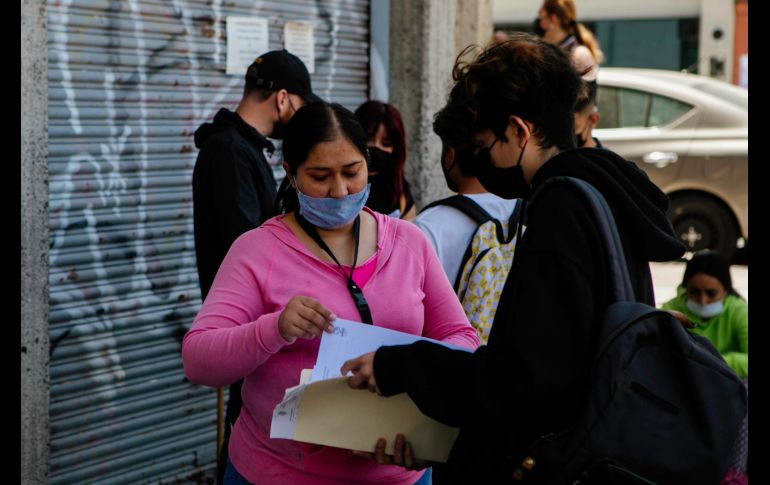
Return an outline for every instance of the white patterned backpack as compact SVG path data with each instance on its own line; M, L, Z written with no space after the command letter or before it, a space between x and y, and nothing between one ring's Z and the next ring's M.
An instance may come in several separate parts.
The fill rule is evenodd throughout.
M478 227L465 252L453 286L471 324L476 330L482 345L486 344L504 284L512 265L516 243L516 235L523 202L518 200L508 221L502 222L494 218L479 205L469 198L460 195L456 195L434 202L424 209L441 205L454 207L470 217L477 223Z

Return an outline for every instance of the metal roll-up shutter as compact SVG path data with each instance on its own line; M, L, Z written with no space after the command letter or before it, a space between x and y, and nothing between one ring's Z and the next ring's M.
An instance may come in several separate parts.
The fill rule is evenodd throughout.
M353 109L366 99L368 88L368 1L207 1L160 0L106 1L59 1L47 3L49 40L50 306L51 483L209 483L215 464L216 390L187 383L182 370L181 342L200 305L194 249L191 180L196 155L192 135L201 122L209 121L220 107L236 108L242 91L242 76L225 76L226 55L225 18L229 15L250 15L269 18L270 49L283 47L283 24L289 20L309 20L314 26L316 72L312 76L315 91L322 97Z

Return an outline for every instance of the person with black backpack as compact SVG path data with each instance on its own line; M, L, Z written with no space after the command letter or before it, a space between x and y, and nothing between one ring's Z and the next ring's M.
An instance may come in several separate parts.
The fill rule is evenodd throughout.
M385 347L346 362L340 370L352 373L349 386L374 390L388 397L405 391L425 415L461 429L446 465L434 466L435 483L718 483L727 468L731 442L735 439L746 408L738 398L744 391L739 380L708 343L689 334L671 314L656 309L649 262L681 258L685 250L666 217L669 199L637 166L608 150L576 147L573 110L581 78L562 49L527 34L514 34L510 41L487 48L469 63L458 59L447 105L465 113L463 125L475 140L474 163L484 188L504 198L525 198L526 230L521 236L512 267L501 296L487 345L470 355L427 343ZM412 449L406 436L397 440L397 450L392 457L377 448L378 461L419 467L420 449Z
M445 107L434 116L433 130L442 140L441 165L448 189L458 194L434 202L425 207L412 222L420 228L436 251L440 261L461 302L471 324L477 331L482 344L486 343L502 288L511 266L515 249L515 236L521 214L521 206L518 199L505 199L486 191L477 178L472 161L469 140L462 140L459 113Z

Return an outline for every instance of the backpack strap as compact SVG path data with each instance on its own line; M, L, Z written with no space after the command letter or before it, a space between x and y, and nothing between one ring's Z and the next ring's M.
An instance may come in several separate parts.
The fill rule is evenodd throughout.
M466 205L463 201L451 202L443 205L450 205L464 212L476 221L479 226L489 221L494 221L497 240L502 244L508 244L519 232L520 226L519 222L522 217L524 204L522 200L518 199L508 221L508 236L506 240L501 222L490 215L474 201L467 197L457 196L453 197L459 197L469 202L475 206L487 216L486 218L476 217L454 204L458 203L466 207L470 207L470 203ZM462 283L463 269L471 257L473 249L473 240L476 234L474 233L461 260L453 287L457 293ZM454 199L451 197L442 201L437 201L442 203L449 199Z
M612 294L615 302L630 301L636 301L621 241L614 216L604 197L594 186L583 180L573 177L559 176L550 178L540 186L532 197L532 202L547 187L559 184L571 186L579 191L588 203L602 238L605 252L607 256Z
M523 225L523 220L524 208L526 204L523 199L517 199L515 206L508 221L508 236L507 240L504 240L504 244L510 242L519 232L520 226ZM498 234L499 240L503 241L501 229L498 224Z
M452 207L464 213L472 219L479 225L483 224L488 221L494 218L478 204L470 198L460 195L454 195L449 197L435 201L425 207L421 212L437 206L444 205Z
M472 199L458 194L442 199L435 201L424 208L423 211L433 207L444 205L452 207L462 212L475 221L478 227L494 218L491 215ZM463 269L472 254L473 240L473 236L464 253L459 266L453 287L456 293L459 291L462 278ZM498 232L498 235L502 234L502 228L498 221L495 220Z

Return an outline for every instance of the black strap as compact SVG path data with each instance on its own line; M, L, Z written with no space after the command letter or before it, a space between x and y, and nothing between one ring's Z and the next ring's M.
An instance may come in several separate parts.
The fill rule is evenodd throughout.
M591 210L603 241L603 248L609 265L608 269L611 287L611 292L615 302L628 301L636 301L627 262L625 257L622 243L614 216L604 196L591 184L581 179L565 176L559 176L548 179L533 195L532 200L534 204L536 194L541 193L546 187L561 184L571 186L579 191L583 195Z
M493 217L477 203L470 198L460 195L456 195L435 202L426 207L426 208L442 205L450 206L459 210L473 219L479 226L491 220L495 221L497 239L502 244L507 244L516 236L520 234L520 230L521 226L520 221L523 210L524 202L522 199L518 199L508 221L508 236L506 240L501 222ZM459 290L463 274L463 269L472 255L474 234L467 247L460 264L453 287L457 293Z
M354 256L350 274L346 274L343 267L323 240L315 227L310 223L297 211L295 214L295 218L304 231L317 243L319 247L329 255L343 272L347 279L347 287L361 316L362 322L369 324L373 324L370 310L362 291L352 279L352 275L356 265L357 260L360 236L360 216L356 217L353 225L354 241Z
M444 199L438 200L426 206L421 212L434 207L442 205L450 206L464 213L472 219L479 225L480 225L494 218L478 204L468 197L461 195L454 195Z

